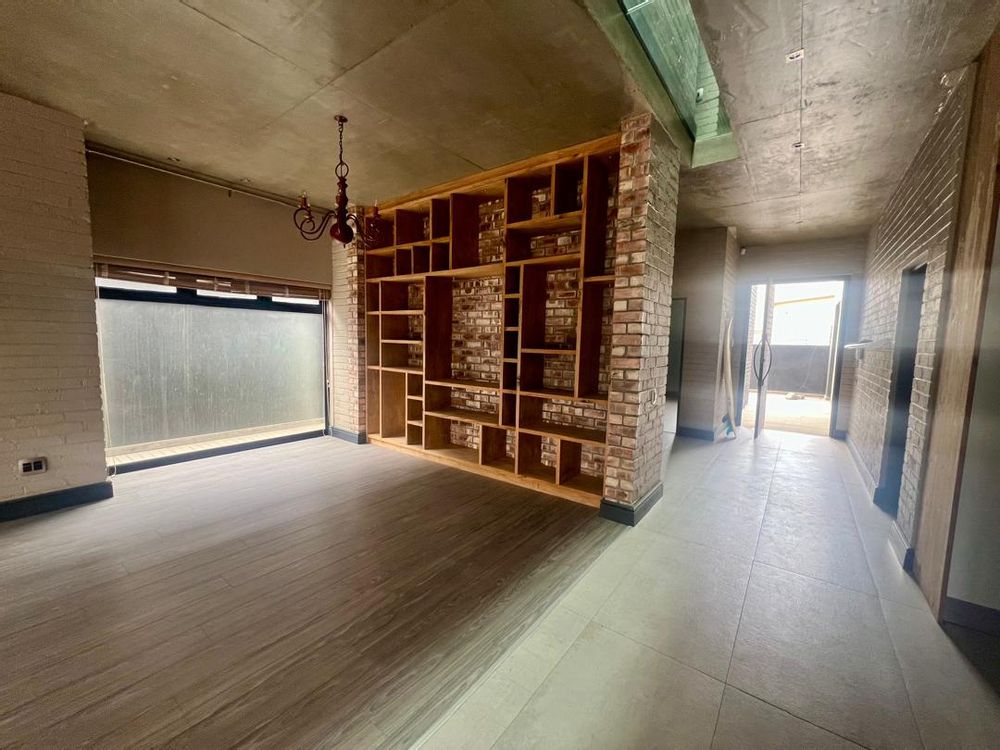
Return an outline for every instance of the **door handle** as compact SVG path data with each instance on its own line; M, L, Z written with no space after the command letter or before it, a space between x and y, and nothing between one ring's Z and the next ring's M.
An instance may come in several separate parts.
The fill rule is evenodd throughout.
M766 370L760 380L766 380L769 374L773 361L772 349L769 340L765 339L762 342L763 346L766 346L767 352L767 366ZM764 359L763 350L762 352L761 364L763 370Z

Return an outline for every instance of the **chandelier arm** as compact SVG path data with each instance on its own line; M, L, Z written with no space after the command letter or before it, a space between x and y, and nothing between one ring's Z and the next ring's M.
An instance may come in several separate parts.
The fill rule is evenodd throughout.
M311 210L305 207L299 207L293 214L295 225L304 239L311 241L315 241L324 235L335 214L334 209L325 213L318 223L317 223L314 215Z

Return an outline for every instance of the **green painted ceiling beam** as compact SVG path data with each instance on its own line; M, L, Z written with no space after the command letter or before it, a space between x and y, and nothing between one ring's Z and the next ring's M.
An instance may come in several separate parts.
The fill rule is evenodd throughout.
M646 8L650 16L639 21L646 24L647 42L641 41L618 0L581 0L608 38L639 91L681 152L682 165L692 167L738 158L739 153L718 95L718 89L687 0L656 0L646 3L630 0L636 11ZM658 70L651 60L651 56L660 63ZM704 134L701 138L692 137L697 132ZM673 88L673 99L667 87ZM695 98L700 87L702 95ZM681 103L680 111L674 99Z

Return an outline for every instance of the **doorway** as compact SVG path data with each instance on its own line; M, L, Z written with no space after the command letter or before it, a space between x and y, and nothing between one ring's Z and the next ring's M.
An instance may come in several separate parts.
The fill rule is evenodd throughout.
M820 435L832 435L832 419L839 359L844 290L844 280L835 280L757 284L750 287L746 364L743 376L741 424L752 427L755 438L765 429Z
M664 430L671 433L675 433L677 428L678 409L682 377L683 347L686 312L686 298L674 298L671 303L671 312L668 351L668 365L666 391L666 405L664 423Z
M926 278L926 265L903 273L901 281L890 391L890 416L886 446L883 457L882 482L875 492L874 501L882 509L893 515L897 513L902 480L908 422L911 403L924 290Z

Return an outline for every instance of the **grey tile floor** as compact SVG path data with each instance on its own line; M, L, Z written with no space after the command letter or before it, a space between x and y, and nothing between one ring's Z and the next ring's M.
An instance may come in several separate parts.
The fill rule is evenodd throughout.
M771 432L755 442L748 438L713 445L673 438L665 472L665 496L637 528L624 532L529 634L420 742L424 750L488 748L981 748L1000 747L1000 698L932 617L915 583L900 568L886 542L890 520L868 501L844 445L826 438Z

